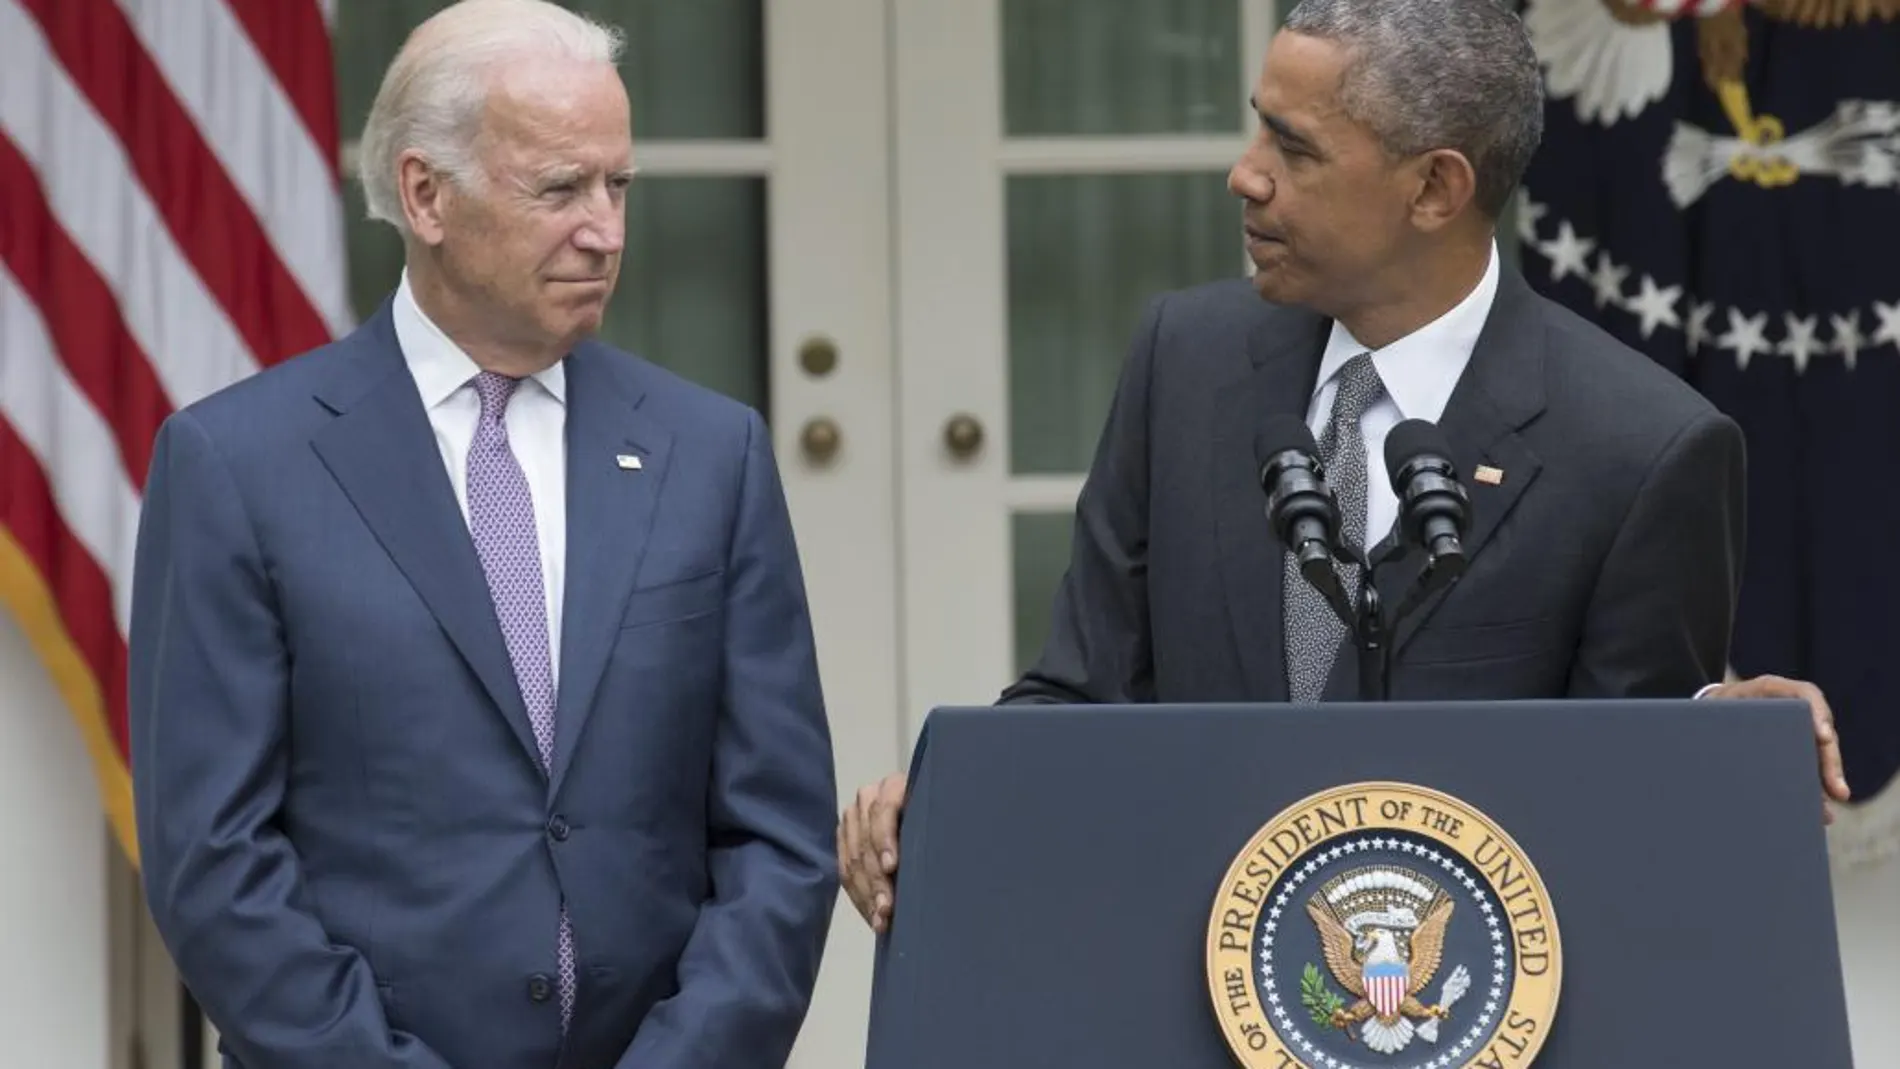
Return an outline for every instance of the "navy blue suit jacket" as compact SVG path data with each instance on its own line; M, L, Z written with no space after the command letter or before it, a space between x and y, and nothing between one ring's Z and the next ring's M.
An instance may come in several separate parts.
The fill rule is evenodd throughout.
M139 533L130 637L131 750L144 886L155 921L186 982L221 1032L228 1064L253 1069L662 1069L782 1065L808 1006L835 899L835 777L799 563L767 432L753 411L607 346L584 342L566 360L567 571L554 762L544 773L477 557L385 306L352 336L243 381L172 416L158 436ZM575 1020L563 1045L555 981L559 907L566 900L580 962Z

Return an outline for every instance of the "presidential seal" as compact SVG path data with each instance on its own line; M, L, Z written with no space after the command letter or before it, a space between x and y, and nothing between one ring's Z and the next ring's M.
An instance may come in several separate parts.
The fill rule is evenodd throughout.
M1494 1069L1531 1064L1547 1036L1559 998L1562 955L1556 919L1545 886L1515 841L1483 814L1442 792L1399 783L1372 782L1338 787L1302 800L1273 818L1246 844L1220 884L1207 931L1206 966L1212 1007L1235 1058L1248 1069Z

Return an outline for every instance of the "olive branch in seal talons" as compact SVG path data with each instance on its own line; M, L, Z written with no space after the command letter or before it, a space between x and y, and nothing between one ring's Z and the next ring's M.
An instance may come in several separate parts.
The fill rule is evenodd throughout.
M1346 1001L1339 994L1329 989L1322 974L1316 966L1310 962L1305 965L1301 982L1301 1003L1315 1024L1326 1027L1334 1027L1332 1018L1334 1013L1344 1007Z

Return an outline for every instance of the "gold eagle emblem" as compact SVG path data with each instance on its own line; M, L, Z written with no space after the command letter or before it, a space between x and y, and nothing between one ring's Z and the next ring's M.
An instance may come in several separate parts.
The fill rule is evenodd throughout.
M1357 1001L1331 1010L1329 1024L1349 1035L1355 1025L1368 1048L1390 1054L1409 1044L1415 1031L1408 1019L1432 1022L1449 1017L1446 1005L1426 1005L1418 997L1440 970L1447 928L1454 912L1454 901L1425 876L1407 869L1383 866L1344 872L1307 900L1307 911L1319 934L1324 959L1335 982Z
M1638 115L1665 96L1675 80L1671 23L1692 18L1702 79L1717 100L1736 135L1731 139L1680 124L1665 159L1666 179L1679 208L1694 200L1709 183L1724 174L1768 189L1790 184L1803 174L1831 174L1850 184L1892 184L1887 172L1894 162L1885 103L1844 101L1834 117L1791 137L1780 116L1756 113L1746 82L1750 42L1749 7L1764 21L1808 29L1849 29L1900 19L1899 0L1525 0L1523 17L1544 68L1551 97L1572 99L1580 120L1608 125Z
M1682 17L1694 17L1699 61L1704 81L1720 102L1738 137L1752 145L1767 146L1784 140L1786 128L1777 116L1754 114L1744 77L1749 50L1748 29L1743 8L1753 6L1765 19L1806 29L1838 29L1900 18L1900 0L1732 0L1713 12L1687 15L1675 0L1599 0L1617 22L1637 28ZM1797 173L1792 164L1783 161L1745 176L1765 185L1780 185L1793 181Z
M1698 54L1705 83L1716 94L1739 137L1754 145L1766 145L1781 141L1787 135L1782 121L1773 115L1754 115L1743 78L1750 44L1742 4L1734 3L1696 22ZM1752 0L1752 4L1766 19L1808 29L1833 29L1900 18L1900 0ZM1626 0L1602 0L1617 6ZM1786 173L1785 181L1792 181L1794 174Z

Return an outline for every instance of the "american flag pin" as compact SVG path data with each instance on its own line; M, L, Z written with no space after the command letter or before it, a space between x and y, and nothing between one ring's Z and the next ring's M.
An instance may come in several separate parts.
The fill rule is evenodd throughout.
M636 455L621 454L616 456L616 462L618 467L623 470L642 470L642 460Z
M1473 477L1477 482L1495 486L1501 484L1504 474L1501 469L1487 465L1478 465L1475 470Z

